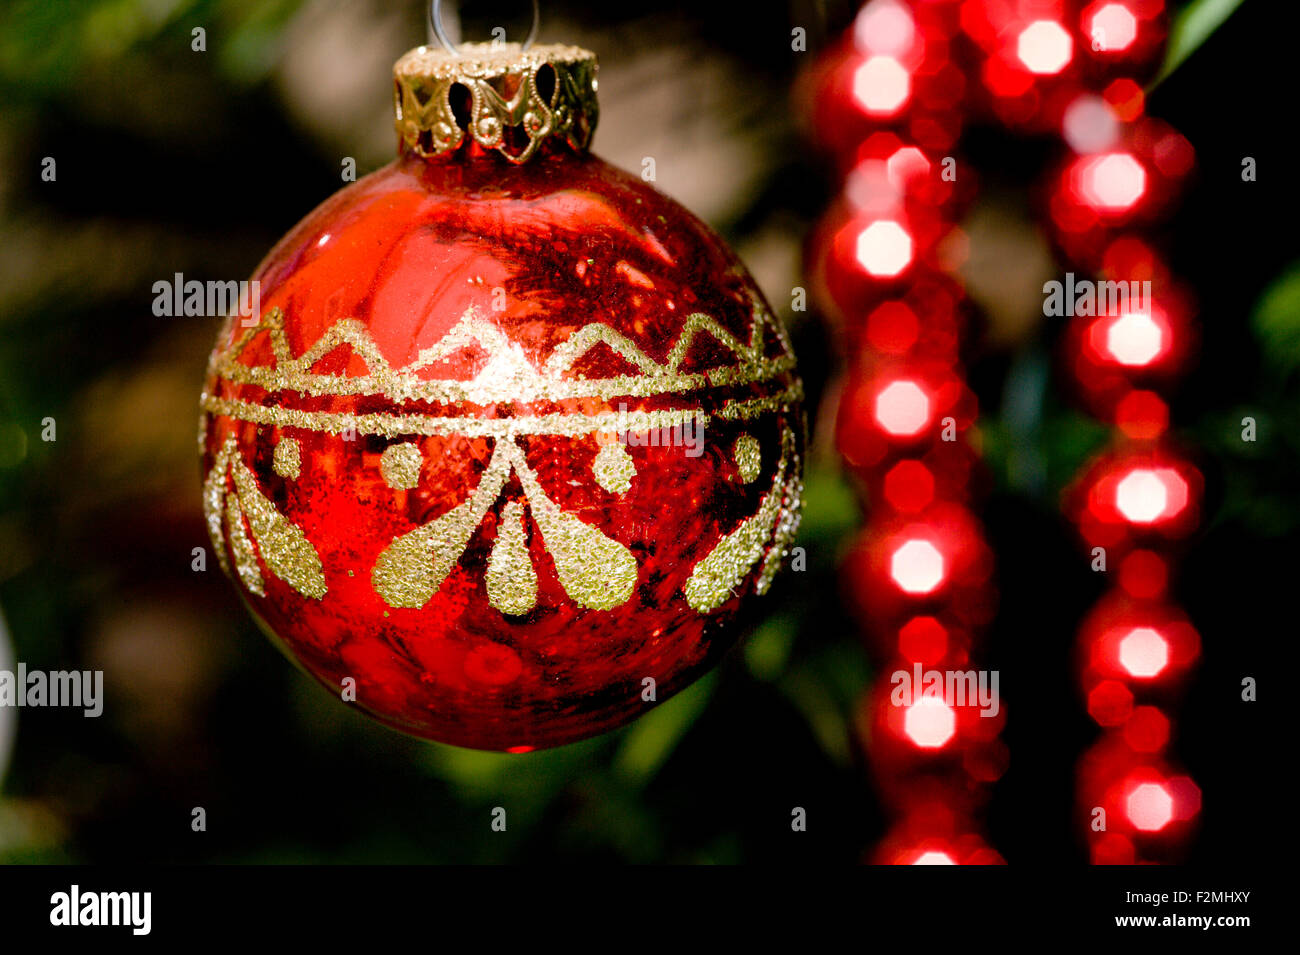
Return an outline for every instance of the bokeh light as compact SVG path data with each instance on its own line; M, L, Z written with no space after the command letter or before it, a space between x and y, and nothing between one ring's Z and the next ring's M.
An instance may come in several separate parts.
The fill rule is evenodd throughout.
M906 710L904 721L904 732L916 747L924 749L938 749L946 745L956 734L956 715L952 707L939 696L924 696L914 701Z
M1111 0L1085 15L1084 24L1086 33L1092 43L1094 51L1110 53L1120 52L1132 46L1137 36L1138 25L1136 15L1125 4Z
M1142 87L1132 79L1127 77L1113 80L1102 92L1103 97L1122 122L1133 122L1141 116L1145 107L1145 94Z
M1122 313L1111 321L1106 331L1106 349L1120 364L1130 367L1142 367L1150 364L1166 350L1165 330L1155 319L1150 312L1135 311Z
M1030 72L1041 75L1049 75L1061 72L1070 62L1073 51L1073 41L1069 34L1059 22L1052 20L1037 20L1025 27L1017 37L1017 57Z
M957 865L956 861L946 852L935 850L930 850L921 853L913 860L912 865Z
M912 48L916 34L915 25L911 12L906 5L896 0L872 0L861 9L856 17L853 30L854 42L858 49L868 53L902 56Z
M891 56L871 56L858 67L853 76L853 94L856 101L868 114L876 116L890 116L896 114L907 102L911 93L911 76L899 60Z
M859 264L871 275L882 277L892 277L898 275L910 264L913 254L913 244L911 235L899 222L892 220L880 220L872 223L859 233L856 243L856 257Z
M915 146L904 146L896 150L887 160L887 174L891 185L901 193L910 180L928 175L931 165L923 152Z
M880 391L876 399L874 413L877 422L883 430L894 436L907 437L917 435L927 427L931 414L931 403L927 394L915 381L904 379L891 382Z
M1118 654L1120 663L1131 676L1144 679L1156 677L1165 670L1169 663L1169 644L1165 637L1156 629L1149 627L1135 627L1119 640Z
M1114 110L1103 98L1090 94L1077 97L1066 109L1062 123L1062 133L1066 141L1075 152L1085 154L1102 152L1113 146L1119 137L1120 125Z
M1146 173L1144 167L1130 152L1113 152L1085 158L1079 167L1079 191L1084 202L1097 211L1114 213L1128 211L1141 199L1146 190Z
M1186 481L1172 468L1139 468L1131 469L1118 483L1115 492L1115 506L1122 516L1134 524L1151 524L1177 516L1187 504L1188 490Z
M945 558L935 545L928 540L918 539L908 539L895 549L890 560L890 575L900 589L906 593L920 595L931 593L942 583L946 570Z
M1127 815L1134 827L1142 831L1153 832L1163 829L1174 818L1174 800L1166 787L1158 783L1146 782L1138 785L1131 790L1125 802Z

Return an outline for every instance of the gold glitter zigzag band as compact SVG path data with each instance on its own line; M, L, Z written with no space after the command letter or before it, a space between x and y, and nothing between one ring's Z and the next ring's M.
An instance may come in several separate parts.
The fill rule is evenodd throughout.
M767 381L794 368L795 360L781 326L764 308L755 304L749 344L742 343L703 312L689 315L664 364L657 362L626 337L603 323L589 323L557 346L539 372L497 326L480 318L472 305L456 325L435 344L421 351L412 364L395 370L380 351L365 325L354 319L339 320L299 357L291 357L281 309L273 308L226 351L215 358L211 371L233 383L258 386L271 391L294 391L307 395L382 395L394 401L471 402L482 404L587 398L639 397ZM589 379L564 377L581 357L601 343L638 369L638 374ZM467 348L479 347L490 357L486 365L473 381L419 378L418 372ZM679 370L693 342L706 333L736 357L736 363L699 372L683 372ZM366 365L366 375L352 376L312 373L312 366L343 345ZM268 332L275 366L250 366L237 360L254 337L264 330ZM771 331L783 350L779 357L766 358L765 328Z

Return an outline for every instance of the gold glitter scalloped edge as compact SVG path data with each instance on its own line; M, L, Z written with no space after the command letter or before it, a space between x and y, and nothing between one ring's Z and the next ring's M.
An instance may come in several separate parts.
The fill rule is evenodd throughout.
M507 401L560 400L587 398L643 397L716 387L763 383L795 368L795 360L778 320L758 304L754 306L749 344L742 343L705 313L694 313L687 318L664 363L657 362L624 336L603 323L591 323L577 330L553 350L540 373L495 325L480 318L472 305L438 342L422 350L411 364L395 370L385 358L364 325L355 319L340 319L298 358L291 357L281 308L273 308L225 351L214 357L208 372L233 383L314 396L383 396L393 401L498 403ZM471 382L420 378L415 373L472 345L485 351L492 374ZM642 373L597 379L563 377L581 357L602 342ZM697 372L679 372L681 364L698 335L708 334L737 358L736 364ZM365 364L367 375L347 376L312 373L313 366L336 349L346 346ZM244 364L238 360L255 336L264 330L269 337L275 367ZM784 354L766 358L767 331L772 331Z

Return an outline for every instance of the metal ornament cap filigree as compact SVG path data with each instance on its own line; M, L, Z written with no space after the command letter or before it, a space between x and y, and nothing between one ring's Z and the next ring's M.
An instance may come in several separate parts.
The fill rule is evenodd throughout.
M518 43L463 44L456 53L424 45L406 53L394 64L394 98L395 126L403 147L425 158L449 157L457 153L468 140L515 163L527 162L548 139L580 152L588 148L598 117L596 55L582 48L564 45L538 45L525 49ZM457 109L457 86L467 93L467 108Z

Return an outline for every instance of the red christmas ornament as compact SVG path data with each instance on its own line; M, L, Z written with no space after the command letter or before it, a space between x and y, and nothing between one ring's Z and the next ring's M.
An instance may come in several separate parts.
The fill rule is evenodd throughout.
M467 45L457 54L420 47L395 65L399 159L323 203L280 242L256 271L263 311L249 328L233 317L220 334L201 401L205 508L216 551L263 630L333 693L354 684L356 706L390 726L427 738L478 748L524 751L592 736L624 723L685 686L713 664L734 638L727 625L748 595L766 590L798 522L802 449L801 389L787 337L748 274L717 236L681 206L586 152L597 114L594 55L570 46Z

